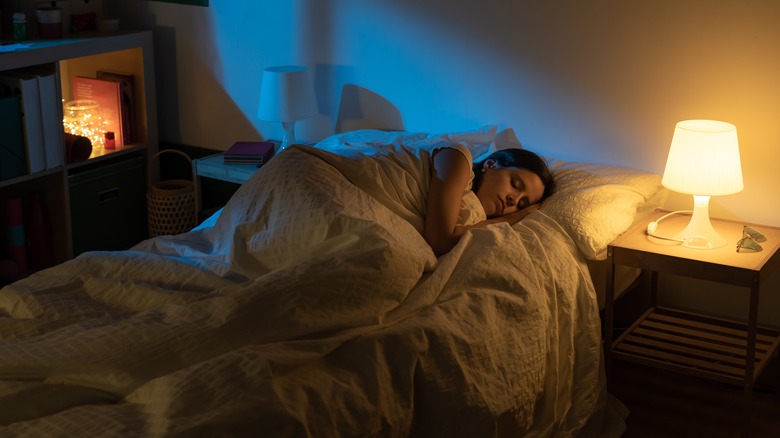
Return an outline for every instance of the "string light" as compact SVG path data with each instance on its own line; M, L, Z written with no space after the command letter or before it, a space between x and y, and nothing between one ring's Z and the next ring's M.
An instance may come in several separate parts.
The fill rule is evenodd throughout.
M98 102L94 100L74 100L64 104L64 112L63 125L66 132L76 135L86 137L91 141L93 148L102 147L104 140L104 134L106 130L106 122L101 116Z

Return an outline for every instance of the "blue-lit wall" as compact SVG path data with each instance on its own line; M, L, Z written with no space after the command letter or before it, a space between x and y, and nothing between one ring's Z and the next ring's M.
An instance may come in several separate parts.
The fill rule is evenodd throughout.
M123 26L155 28L160 130L162 140L222 150L237 140L281 138L280 124L257 120L256 113L263 67L298 63L314 69L320 115L298 124L298 139L314 141L339 131L368 127L434 132L466 130L495 122L515 129L524 146L558 158L629 166L662 173L675 122L691 118L713 118L733 123L738 127L745 185L742 193L712 199L711 212L716 216L780 226L780 170L780 0L763 0L212 0L208 8L158 2L106 0L109 14L121 16ZM664 277L668 302L745 317L745 295L711 284L690 286ZM780 295L763 293L760 318L780 325ZM672 194L666 208L690 209L691 197ZM775 274L768 291L776 290L780 274Z
M776 202L780 179L780 60L780 2L773 0L657 0L637 1L615 0L363 0L212 0L208 8L158 2L107 2L126 27L135 24L156 29L161 139L222 150L238 139L281 138L280 124L256 119L262 69L272 65L303 64L314 69L320 115L298 124L298 140L314 141L338 131L369 127L435 132L464 130L495 122L513 128L526 147L560 158L625 165L662 173L675 122L690 118L713 118L736 124L740 136L745 182L743 193L712 199L713 214L780 226L780 202ZM672 194L668 208L689 208L691 198Z

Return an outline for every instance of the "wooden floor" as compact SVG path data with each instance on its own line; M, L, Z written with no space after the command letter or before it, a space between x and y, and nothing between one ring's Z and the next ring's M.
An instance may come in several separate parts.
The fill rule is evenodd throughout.
M608 390L630 410L625 438L660 437L743 437L743 392L741 388L713 381L681 375L667 371L614 359L608 373ZM778 373L776 361L770 364L752 397L749 431L749 437L780 437L780 396L773 391Z

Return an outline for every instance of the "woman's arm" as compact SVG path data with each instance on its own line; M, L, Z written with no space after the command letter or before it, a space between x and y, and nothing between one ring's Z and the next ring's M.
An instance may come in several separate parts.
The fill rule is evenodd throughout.
M465 232L457 223L463 194L470 177L471 167L466 157L459 150L448 148L443 148L434 152L432 160L431 180L427 199L424 237L437 256L444 254L454 247Z
M434 153L429 191L427 200L424 233L424 238L432 248L436 256L440 256L453 248L468 229L481 227L500 222L516 223L531 212L539 208L539 204L532 205L524 209L505 216L490 219L468 226L461 226L457 225L463 193L471 175L471 164L463 154L456 149L442 148Z

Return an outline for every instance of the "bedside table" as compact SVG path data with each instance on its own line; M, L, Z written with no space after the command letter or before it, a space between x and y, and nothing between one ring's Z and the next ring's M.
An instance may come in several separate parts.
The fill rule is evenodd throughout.
M780 264L780 228L748 224L766 236L766 241L760 243L764 250L754 253L736 252L736 242L742 237L742 222L712 219L713 227L730 242L724 247L710 250L686 248L676 243L651 237L646 234L647 224L669 212L658 210L625 233L608 246L608 258L605 319L605 351L608 365L613 357L742 386L746 401L750 400L754 383L769 361L777 353L780 340L780 329L757 326L758 306L762 283ZM742 287L749 291L749 310L745 322L658 306L657 291L659 274L672 274ZM651 307L618 338L613 341L614 269L618 265L631 266L651 271ZM671 235L683 228L690 219L690 214L677 214L660 223L658 234Z
M255 163L224 163L224 152L193 160L193 176L197 178L198 196L198 205L203 205L202 193L201 190L203 177L211 178L217 180L238 184L242 184L248 180L260 167ZM275 144L275 150L279 149L281 141L270 139L272 140L266 140Z
M238 184L242 184L252 176L260 168L254 163L248 164L224 163L223 152L217 154L193 160L193 172L198 177L206 177Z
M254 163L248 164L224 163L223 152L205 157L192 160L193 172L194 177L197 178L197 189L198 205L203 206L202 186L203 182L201 178L205 177L237 184L242 184L252 176L260 168ZM198 211L199 216L204 211Z
M224 153L216 153L216 154L193 160L193 174L199 178L206 177L214 179L238 184L242 184L252 176L260 167L256 164L224 163ZM277 151L282 141L272 139L267 141L274 143ZM311 143L305 143L299 142L303 144L313 144Z

